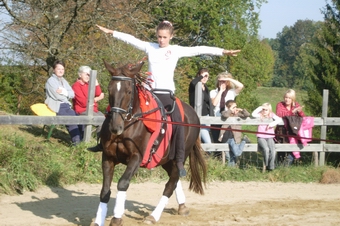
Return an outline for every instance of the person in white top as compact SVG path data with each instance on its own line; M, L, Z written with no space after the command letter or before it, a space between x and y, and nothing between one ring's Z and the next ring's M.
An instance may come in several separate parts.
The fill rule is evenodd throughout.
M161 21L156 29L157 43L148 42L140 40L131 35L113 30L97 25L96 26L105 33L114 35L113 37L125 42L145 52L148 56L148 63L149 67L148 71L152 73L149 77L152 82L151 86L154 89L167 89L173 92L175 91L174 77L174 73L178 60L183 57L188 57L206 54L223 56L222 55L236 56L241 50L226 50L221 48L204 46L190 47L185 47L177 45L170 45L170 41L173 37L174 33L174 26L168 21ZM183 165L185 156L184 143L184 130L183 126L174 125L173 132L176 149L176 161L180 176L185 176L186 172ZM159 93L155 93L167 109L172 106L173 100L171 99L169 94ZM181 116L179 110L175 109L171 116L173 121L181 122Z
M264 167L263 171L268 170L266 171L270 171L274 170L275 166L275 158L276 154L274 138L275 138L275 132L274 130L276 125L283 122L281 118L274 113L272 111L272 107L270 103L265 103L255 109L252 113L252 116L255 117L263 119L267 118L269 119L273 119L273 121L268 124L263 124L258 126L257 134L258 144L258 150L263 153L263 157Z
M228 109L225 109L225 105L228 100L235 100L236 96L241 92L244 87L244 85L240 82L234 79L233 78L232 74L228 72L222 72L218 74L216 81L216 89L210 91L210 96L214 110L214 116L219 117L221 117L221 112ZM214 142L218 142L218 140L220 132L221 125L212 125L211 126L217 128L215 129L211 129L212 136L214 140Z

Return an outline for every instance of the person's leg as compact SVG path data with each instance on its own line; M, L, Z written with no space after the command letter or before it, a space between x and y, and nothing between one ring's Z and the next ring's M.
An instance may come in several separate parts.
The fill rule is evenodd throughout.
M210 133L210 129L206 128L201 128L200 133L201 133L200 136L201 134L201 139L203 143L208 143L208 144L212 143L211 140Z
M100 139L100 136L102 125L101 123L96 129L97 145L92 147L87 148L87 150L91 151L92 152L99 152L103 151L103 147L102 144L99 139ZM94 116L105 116L102 112L98 111L99 112L93 112Z
M266 139L258 137L258 146L260 151L261 149L263 156L264 162L267 169L269 162L268 163L269 155L269 149Z
M237 157L241 156L242 153L245 145L245 141L241 141L241 143L240 144L236 144L235 140L233 137L232 139L228 139L227 143L228 143L230 147L230 151Z
M268 138L267 141L267 142L269 149L269 163L268 161L269 170L274 170L275 168L275 159L276 155L275 144L274 140L272 138Z
M185 153L185 147L184 143L185 138L184 133L184 127L180 125L173 125L172 140L174 138L176 151L175 156L176 161L179 172L180 177L186 176L186 171L184 167ZM172 105L173 105L174 100L172 99L171 98L169 94L156 94L156 95L163 104L165 108L165 109L170 110ZM177 104L171 116L172 121L177 122L182 122L182 118L178 107Z
M76 145L81 142L81 138L79 129L78 125L65 125L71 137L72 142L75 146ZM72 116L76 116L76 113L71 109L69 104L65 103L62 103L60 106L59 113L58 111L57 115Z

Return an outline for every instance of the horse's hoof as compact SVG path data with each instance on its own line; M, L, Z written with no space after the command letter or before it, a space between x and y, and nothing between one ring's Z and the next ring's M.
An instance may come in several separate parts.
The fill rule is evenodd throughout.
M156 224L156 221L154 217L150 215L146 217L145 216L144 223L151 225L149 224Z
M179 206L178 213L179 215L184 216L188 216L190 212L189 208L186 207L185 204L180 204Z
M117 218L113 217L110 222L109 226L122 226L123 224L123 220L121 218Z

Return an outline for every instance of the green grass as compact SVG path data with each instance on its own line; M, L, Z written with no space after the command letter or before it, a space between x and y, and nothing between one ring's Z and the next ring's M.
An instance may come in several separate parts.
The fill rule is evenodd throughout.
M102 183L101 157L101 153L92 153L87 151L86 148L95 144L95 140L87 144L83 143L75 147L71 146L69 142L70 139L64 127L58 127L53 133L49 141L46 140L46 131L42 135L42 126L30 126L0 125L0 194L18 194L28 191L34 191L42 185L53 186L62 186L79 182L92 183ZM261 153L252 153L243 160L240 168L230 168L222 164L221 160L210 158L207 160L208 168L208 181L250 181L313 182L319 182L325 171L335 168L330 166L320 167L314 167L310 161L298 164L291 167L280 167L269 173L262 173L261 166ZM137 183L146 181L165 182L168 178L163 169L159 167L152 170L144 169L140 169L133 178L132 182ZM285 89L271 88L258 88L257 93L260 102L268 102L275 103L281 100ZM120 164L116 166L113 181L117 182L124 171L126 167ZM256 143L256 135L249 134L250 139ZM252 128L248 129L256 132L256 127Z

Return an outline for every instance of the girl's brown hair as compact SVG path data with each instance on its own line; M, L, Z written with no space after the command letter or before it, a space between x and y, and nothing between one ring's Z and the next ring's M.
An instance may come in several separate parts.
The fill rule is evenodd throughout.
M157 27L156 31L163 30L169 30L169 31L172 36L174 32L174 28L171 22L167 21L163 21L159 23Z
M204 74L202 73L209 72L207 68L202 68L197 72L196 77L202 76L200 75Z

